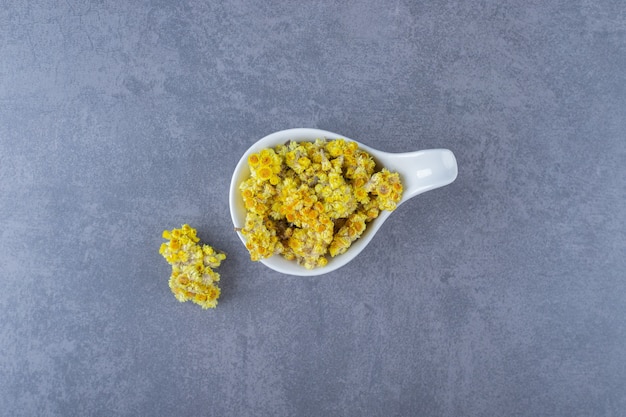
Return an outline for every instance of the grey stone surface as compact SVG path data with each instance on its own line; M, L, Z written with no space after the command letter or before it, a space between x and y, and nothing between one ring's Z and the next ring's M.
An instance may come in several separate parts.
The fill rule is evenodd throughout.
M622 0L530 1L398 1L318 2L296 1L4 1L0 15L0 416L414 416L626 416L626 8ZM455 151L460 175L453 185L424 194L399 208L357 261L329 275L310 278L283 276L249 260L230 223L227 196L231 172L247 146L268 133L291 127L315 127L338 132L382 150L397 152L439 147ZM169 267L158 253L162 230L186 223L198 228L200 237L229 253L222 269L222 297L215 311L176 302L167 285Z

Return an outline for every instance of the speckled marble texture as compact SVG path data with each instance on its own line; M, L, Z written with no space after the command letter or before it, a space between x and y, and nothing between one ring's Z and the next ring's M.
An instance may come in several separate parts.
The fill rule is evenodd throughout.
M364 1L344 2L272 1L64 1L5 1L0 14L0 416L20 416L626 416L626 6L622 0L526 1ZM444 146L457 154L460 175L452 185L424 194L399 208L356 262L326 276L307 278L283 276L249 260L231 225L227 197L231 173L240 156L257 138L289 127L314 127L338 132L382 150L397 152ZM162 230L186 223L198 228L200 237L229 254L222 268L222 297L216 310L176 302L167 285L169 267L158 253Z

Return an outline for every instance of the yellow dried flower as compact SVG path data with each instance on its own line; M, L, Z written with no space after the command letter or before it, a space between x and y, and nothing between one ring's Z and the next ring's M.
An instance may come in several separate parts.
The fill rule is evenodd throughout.
M258 154L253 154L248 157L248 162L251 167L257 167L259 164L260 163L259 156Z
M216 251L213 247L206 244L199 244L196 230L185 224L179 229L165 230L161 236L169 242L162 243L160 247L159 252L172 267L172 273L169 280L169 285L174 295L180 302L191 301L199 305L204 309L216 307L220 293L220 289L216 284L220 279L220 275L211 268L217 268L226 257L224 253Z
M240 189L247 213L246 222L242 230L252 260L256 261L277 254L289 259L294 259L306 268L313 268L326 265L328 261L327 255L335 256L346 251L354 241L362 235L368 222L376 218L381 210L394 210L402 195L402 185L398 174L384 169L376 173L376 165L372 157L354 142L343 139L328 140L318 139L313 142L298 142L292 141L287 144L265 149L248 157L251 176L240 184Z
M384 210L393 211L396 207L397 203L400 199L403 188L398 173L392 173L383 167L382 171L376 173L372 176L368 185L368 189L372 194L377 196L378 206L379 210Z

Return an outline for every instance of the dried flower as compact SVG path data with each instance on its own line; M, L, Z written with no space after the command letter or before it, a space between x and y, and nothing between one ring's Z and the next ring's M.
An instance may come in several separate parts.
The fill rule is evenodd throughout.
M200 244L195 230L185 223L180 229L165 230L162 236L169 242L162 243L159 252L172 267L172 273L169 281L169 285L174 295L180 302L191 301L199 305L204 309L216 307L220 292L220 288L216 285L220 279L220 275L212 269L219 267L226 255L205 244Z
M328 261L327 255L334 256L344 253L350 246L366 229L366 224L376 218L382 210L394 210L401 198L403 189L398 173L393 173L384 168L377 172L374 160L354 142L341 139L330 140L318 139L313 142L294 142L263 150L247 157L251 175L239 186L247 213L245 226L241 229L252 260L256 261L277 254L296 261L308 269L326 265Z

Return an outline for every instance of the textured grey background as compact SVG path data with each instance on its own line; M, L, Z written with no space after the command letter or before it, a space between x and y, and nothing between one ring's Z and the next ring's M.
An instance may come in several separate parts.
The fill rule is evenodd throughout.
M626 4L621 0L503 1L374 1L313 3L306 1L3 1L0 14L0 416L192 416L626 416ZM460 175L453 185L423 195L399 208L358 260L327 276L308 278L284 276L252 262L233 231L228 212L227 192L232 170L247 146L268 133L291 127L316 127L334 131L389 152L445 147L456 153ZM162 230L190 222L204 239L230 255L221 269L223 295L216 311L176 302L167 285L169 267L158 253Z

